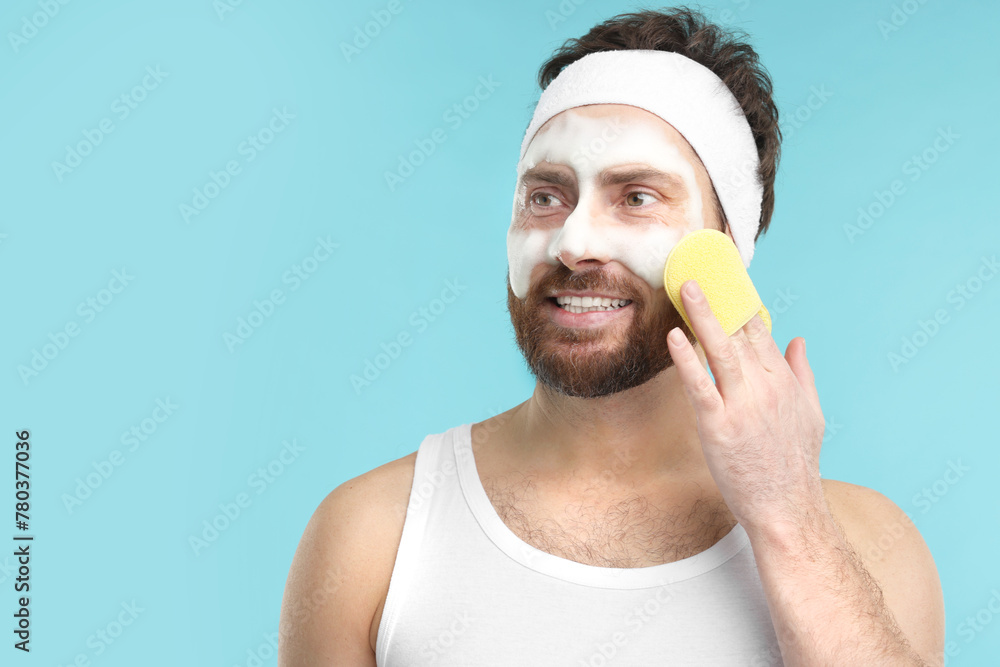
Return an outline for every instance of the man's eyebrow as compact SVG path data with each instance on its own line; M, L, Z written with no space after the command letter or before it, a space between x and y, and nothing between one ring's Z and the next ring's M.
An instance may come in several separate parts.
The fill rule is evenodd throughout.
M599 180L600 186L605 187L615 185L620 185L636 181L658 182L682 191L685 190L683 180L676 174L670 173L651 168L640 167L624 170L603 172Z
M567 188L575 186L576 180L574 176L563 171L549 168L536 166L529 169L521 176L521 183L527 183L533 181L540 181Z
M648 167L637 167L623 170L609 170L602 173L599 180L599 186L605 187L639 181L658 183L684 191L685 189L683 180L679 175ZM521 178L521 183L536 182L543 182L571 189L576 183L575 177L564 171L542 166L537 166L527 170Z

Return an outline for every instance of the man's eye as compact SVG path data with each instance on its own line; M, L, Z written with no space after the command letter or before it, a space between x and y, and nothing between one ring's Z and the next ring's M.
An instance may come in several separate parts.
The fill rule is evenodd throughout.
M642 197L646 197L652 199L653 197L651 194L637 191L626 194L626 200L630 207L636 207L640 206L645 202L641 199L636 199Z
M536 193L531 198L531 202L544 207L549 207L561 203L557 197L548 193Z

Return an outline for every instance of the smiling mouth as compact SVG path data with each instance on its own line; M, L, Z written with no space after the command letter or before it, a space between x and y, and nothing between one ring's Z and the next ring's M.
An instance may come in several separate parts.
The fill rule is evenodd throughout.
M549 301L556 304L560 308L565 311L577 314L592 312L611 311L620 309L632 303L632 300L613 298L589 297L562 296L558 297L549 297Z

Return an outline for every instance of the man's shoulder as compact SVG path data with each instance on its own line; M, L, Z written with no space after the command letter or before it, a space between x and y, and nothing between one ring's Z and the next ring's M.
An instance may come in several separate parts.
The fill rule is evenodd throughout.
M898 519L909 522L908 515L895 502L875 489L838 480L823 478L822 485L831 511L837 519L851 523L860 522L865 525L871 525L871 521Z
M328 493L315 510L305 530L291 568L283 602L281 633L286 639L286 651L297 650L304 655L334 650L334 646L362 652L373 651L378 616L386 595L403 529L416 456L414 452L345 481ZM372 648L358 649L360 636ZM358 653L348 653L353 658L362 659ZM332 635L330 628L339 628Z
M390 542L394 541L397 548L401 534L413 478L417 451L388 462L345 481L331 491L316 510L326 519L339 524L348 524L357 528L359 535L364 535L366 541L383 538Z
M916 540L922 541L920 534L909 515L887 496L871 488L837 480L823 479L822 484L830 511L842 528L848 540L865 562L871 561L882 562L886 553L894 545L899 549L917 547Z
M348 538L348 542L370 543L383 537L390 540L401 533L413 477L417 451L384 464L344 481L327 494L315 510L310 522L316 525L317 535L327 537L335 534L338 539Z

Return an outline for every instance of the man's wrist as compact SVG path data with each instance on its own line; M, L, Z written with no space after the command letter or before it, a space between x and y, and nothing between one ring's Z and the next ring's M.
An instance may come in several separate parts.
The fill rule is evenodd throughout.
M829 538L843 539L843 534L828 507L825 503L800 508L794 516L774 517L748 522L744 527L753 544L781 553L800 553L805 550L815 549L817 544L829 544Z

